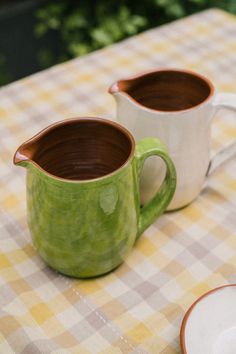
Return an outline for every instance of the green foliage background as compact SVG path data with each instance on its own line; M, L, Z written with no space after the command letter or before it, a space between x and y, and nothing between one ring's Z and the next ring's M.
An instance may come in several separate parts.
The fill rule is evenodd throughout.
M8 83L23 76L22 72L27 76L27 66L29 66L28 75L35 71L43 69L72 58L77 57L119 41L143 31L209 8L216 7L227 11L236 14L236 0L139 0L64 0L48 0L36 10L32 10L33 17L32 26L34 26L33 35L29 35L29 47L35 39L33 55L23 46L20 55L25 58L23 70L20 60L18 66L18 58L16 55L14 70L11 69L15 62L9 61L9 54L11 57L11 50L2 49L0 53L0 86ZM20 43L25 33L21 31L19 26L19 37L18 42Z
M35 29L35 33L36 37L41 37L46 35L50 31L56 31L61 41L60 53L55 57L53 53L48 49L43 49L39 54L39 59L41 67L47 67L56 63L91 52L92 51L104 47L145 30L211 7L217 7L236 14L236 0L217 1L213 0L147 0L143 1L125 0L112 0L108 1L104 0L90 0L84 1L64 0L62 1L51 1L44 7L38 10L36 14L37 18L37 23Z

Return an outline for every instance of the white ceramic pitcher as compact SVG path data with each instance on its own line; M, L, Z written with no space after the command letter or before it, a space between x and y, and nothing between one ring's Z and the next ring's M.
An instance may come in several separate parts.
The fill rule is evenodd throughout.
M236 94L228 93L216 93L213 84L205 77L192 71L165 68L153 71L134 77L116 82L110 87L109 91L115 98L117 105L117 120L132 132L136 140L146 137L157 137L165 143L175 164L177 172L177 189L168 209L171 210L180 208L188 204L198 196L207 177L228 159L236 155L236 142L223 149L210 160L210 129L213 116L221 107L236 110ZM154 195L165 175L165 168L162 162L152 157L145 165L141 181L141 199L144 204Z

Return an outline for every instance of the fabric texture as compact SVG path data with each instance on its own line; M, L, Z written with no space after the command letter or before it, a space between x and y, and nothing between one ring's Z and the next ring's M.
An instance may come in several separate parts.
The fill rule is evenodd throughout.
M67 62L4 87L0 91L0 353L14 353L31 354L43 353L117 354L121 353L150 354L162 353L167 354L180 353L179 332L182 319L189 306L203 293L217 286L236 282L236 159L232 160L208 180L199 197L183 210L163 214L140 238L124 263L109 275L89 280L79 280L60 275L46 266L33 248L26 222L25 171L12 165L12 158L17 146L51 123L62 119L79 116L101 116L111 119L115 119L115 103L112 96L107 93L108 87L117 80L159 67L165 66L192 69L204 74L213 81L218 91L236 91L236 18L221 11L213 9L149 31L81 58ZM212 123L212 152L233 141L236 135L235 113L223 110L218 112Z

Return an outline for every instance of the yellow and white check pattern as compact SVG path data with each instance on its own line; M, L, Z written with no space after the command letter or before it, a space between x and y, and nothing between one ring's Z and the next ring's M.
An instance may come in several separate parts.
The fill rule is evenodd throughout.
M76 280L59 275L45 265L34 250L26 224L25 171L12 165L12 155L21 143L49 124L67 117L84 116L100 116L115 119L115 103L106 90L116 80L158 67L168 66L193 69L208 76L219 91L236 91L236 18L218 10L210 10L147 32L82 58L71 61L7 86L0 89L0 352L6 354L16 353L31 354L65 354L69 353L90 354L107 354L130 353L136 354L179 353L179 329L185 311L197 297L216 286L236 282L236 160L229 161L215 176L210 178L200 196L189 206L179 211L164 214L142 236L123 265L109 275L91 280ZM212 147L216 150L232 141L236 136L236 115L228 111L220 111L214 121Z

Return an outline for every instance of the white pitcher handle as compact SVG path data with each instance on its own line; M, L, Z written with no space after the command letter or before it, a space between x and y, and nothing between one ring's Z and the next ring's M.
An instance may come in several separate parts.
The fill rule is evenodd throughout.
M209 176L211 175L220 167L226 162L234 157L236 157L236 141L234 141L234 142L227 146L228 147L223 148L218 152L215 155L211 160L206 175ZM232 110L236 112L236 94L230 93L218 93L215 97L213 103L214 108L215 107L216 111L223 108Z

